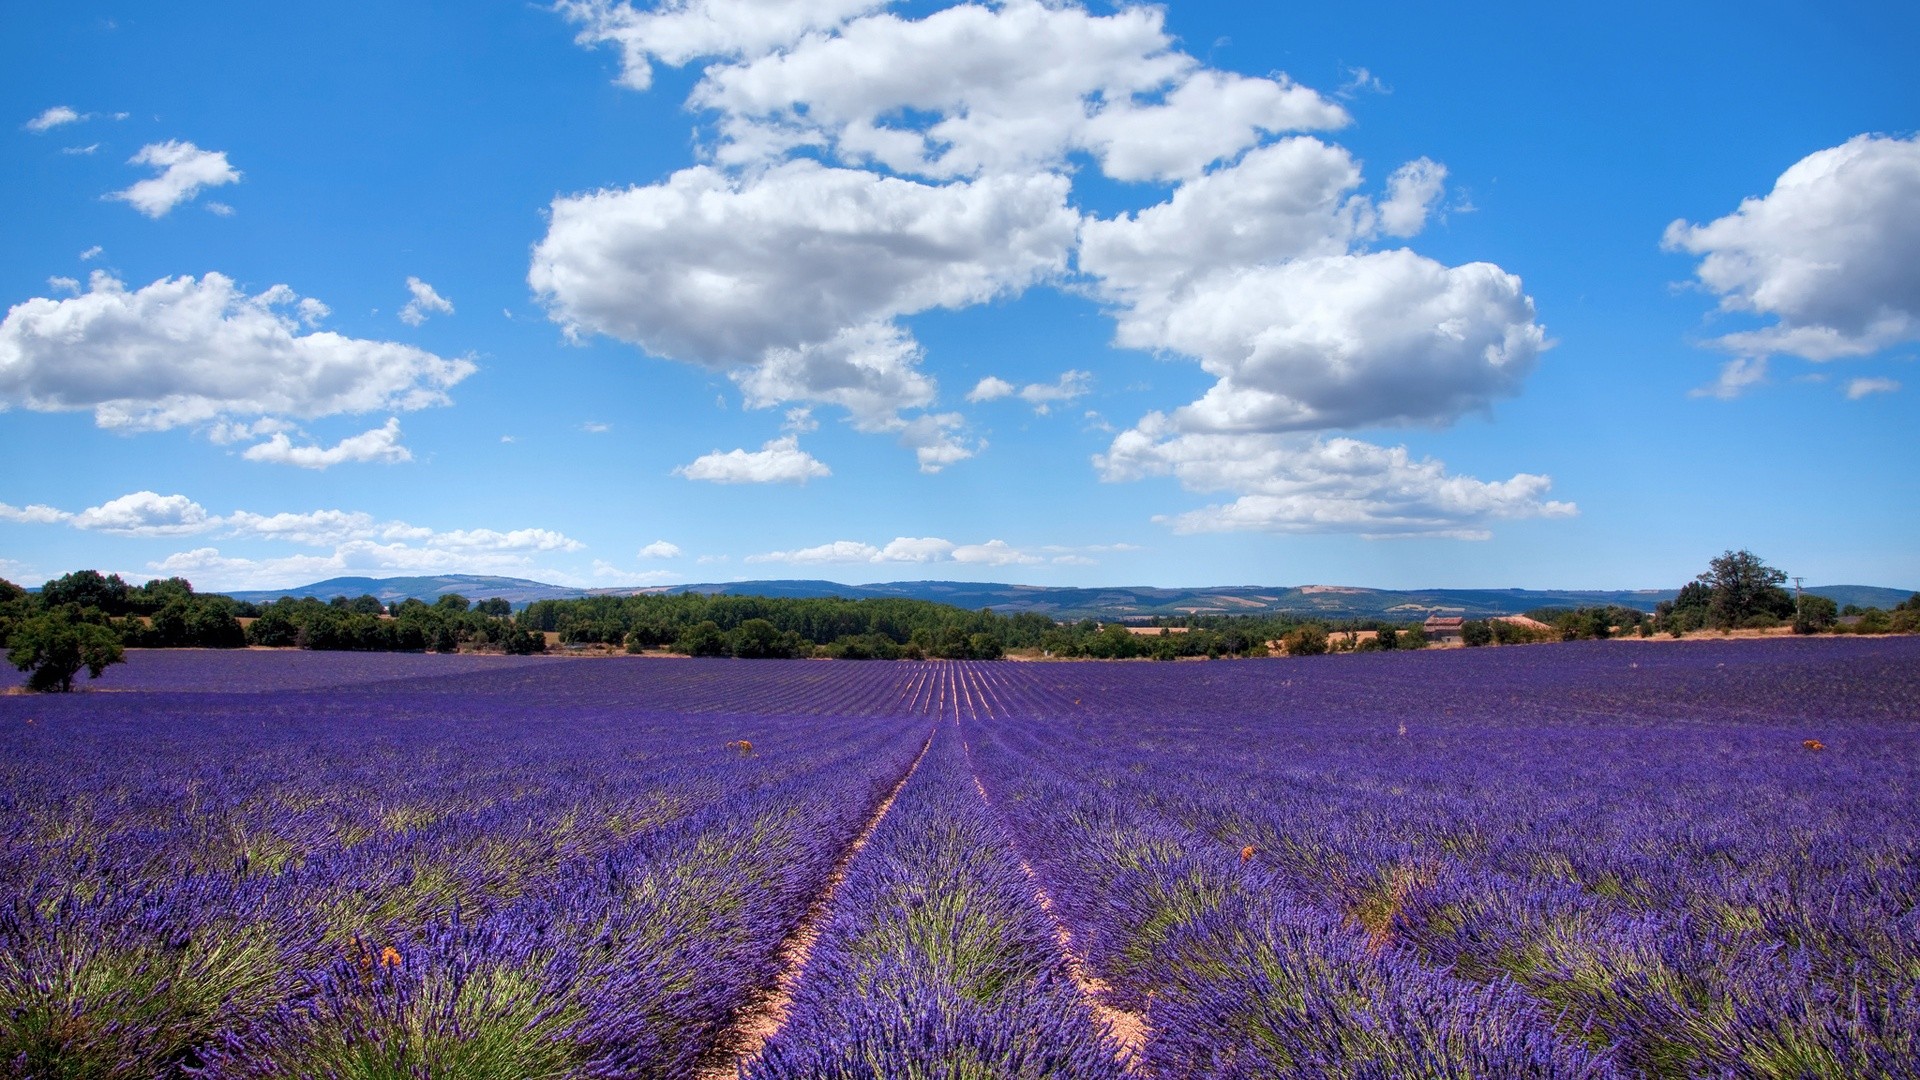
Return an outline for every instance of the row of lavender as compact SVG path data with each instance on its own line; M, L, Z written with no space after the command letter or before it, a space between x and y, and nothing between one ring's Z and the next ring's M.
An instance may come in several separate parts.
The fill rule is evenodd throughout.
M1008 838L989 813L972 779L955 726L939 727L924 759L850 867L817 946L810 951L788 1021L743 1072L751 1080L902 1080L914 1077L1048 1077L1063 1080L1121 1080L1123 1054L1095 1019L1068 972L1065 955Z
M1569 662L1514 668L1514 656L1380 657L1345 686L1302 664L1277 681L1258 665L1208 665L1203 674L1134 667L979 668L972 747L984 783L1096 968L1153 1027L1146 1064L1163 1076L1407 1075L1900 1076L1920 1070L1920 652L1909 643L1794 643L1648 649L1608 644L1557 651Z
M704 709L710 672L629 669L632 686L514 664L454 676L423 658L382 684L249 693L223 692L155 692L0 700L0 1073L32 1077L683 1076L708 1052L740 1005L775 975L778 949L879 797L901 777L928 728L899 703L929 680L842 681L838 718L782 713L783 680L739 687L733 712ZM266 687L288 676L270 663L256 670ZM160 671L154 681L188 685L180 671Z

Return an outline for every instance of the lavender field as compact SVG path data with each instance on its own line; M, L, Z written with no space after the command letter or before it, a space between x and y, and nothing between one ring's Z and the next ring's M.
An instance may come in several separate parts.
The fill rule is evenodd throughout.
M1920 639L1593 644L1214 663L875 663L145 652L75 695L0 696L0 1075L27 1077L543 1078L1806 1077L1920 1076Z

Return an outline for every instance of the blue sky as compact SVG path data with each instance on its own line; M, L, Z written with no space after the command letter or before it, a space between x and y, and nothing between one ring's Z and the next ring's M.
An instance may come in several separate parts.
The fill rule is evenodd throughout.
M665 4L75 5L15 8L0 48L0 308L0 576L31 584L82 566L232 589L291 585L342 574L495 573L604 586L783 577L999 580L1051 584L1673 587L1725 548L1745 547L1810 582L1920 587L1920 368L1920 9L1898 4L1521 6L986 3L694 0Z

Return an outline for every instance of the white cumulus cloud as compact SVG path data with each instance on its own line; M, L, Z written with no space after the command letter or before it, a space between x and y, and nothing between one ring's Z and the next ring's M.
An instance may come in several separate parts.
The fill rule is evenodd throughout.
M1238 493L1232 501L1157 519L1183 533L1251 530L1282 533L1349 532L1369 538L1416 535L1484 539L1492 522L1525 518L1570 516L1577 512L1574 504L1546 499L1552 481L1543 475L1519 474L1500 482L1450 474L1441 461L1414 458L1404 447L1385 447L1354 439L1291 435L1232 435L1179 433L1157 413L1116 438L1108 452L1095 460L1105 480L1120 481L1170 474L1190 491Z
M811 547L749 555L743 561L750 563L782 563L796 565L845 564L953 563L995 566L1038 564L1047 561L1042 556L1016 548L1002 540L996 539L976 544L960 544L938 537L898 537L882 546L854 540L839 540Z
M1768 195L1744 199L1735 212L1703 225L1674 220L1663 237L1664 248L1701 257L1695 271L1699 284L1720 297L1720 308L1773 319L1762 329L1729 333L1714 340L1718 346L1748 356L1790 354L1816 361L1871 354L1892 345L1920 339L1920 199L1920 135L1904 139L1862 134L1839 146L1815 152L1786 169Z
M25 124L26 130L36 133L43 133L53 128L87 119L90 114L86 115L81 114L69 106L57 105L48 108Z
M94 272L88 293L68 299L34 298L13 307L0 325L0 403L42 411L92 410L101 427L151 431L234 416L287 415L307 418L387 409L408 410L448 403L447 390L476 370L469 360L444 358L404 344L351 338L331 332L306 333L285 308L311 318L314 312L283 284L249 296L220 273L164 279L134 291L104 272Z
M160 170L158 175L111 194L110 198L126 201L147 216L157 218L165 215L182 202L191 201L202 189L239 182L242 175L230 165L224 152L201 150L191 142L168 141L145 146L130 160L129 164L150 165Z
M1158 8L1130 7L1096 16L1077 4L1011 0L994 5L959 4L913 20L886 13L863 17L745 63L709 67L693 104L722 111L720 161L743 164L800 146L823 145L845 161L879 164L898 172L945 178L1052 168L1074 150L1091 152L1108 175L1127 180L1192 174L1257 142L1262 132L1339 127L1348 119L1342 109L1284 78L1253 78L1209 70L1171 46Z
M649 8L635 8L632 3L607 0L561 0L556 9L581 26L578 40L583 44L611 44L620 48L623 67L622 83L643 90L651 84L653 62L679 67L696 58L757 56L791 44L807 34L836 26L849 18L884 6L887 0L665 0Z
M637 557L643 559L666 559L679 558L683 553L681 547L663 540L650 543L638 550Z
M981 303L1063 269L1078 218L1065 204L1067 182L1058 176L1009 177L937 186L797 160L746 178L703 166L680 171L661 184L556 199L548 233L536 249L529 280L557 320L574 333L597 332L636 344L653 354L722 369L759 362L769 350L823 345L846 331L905 314Z
M420 326L433 314L453 314L455 309L452 303L437 293L433 286L414 276L409 276L406 281L411 297L400 311L399 318L411 326Z
M967 396L968 401L978 403L1016 396L1030 405L1037 414L1047 415L1055 404L1071 403L1091 390L1092 376L1090 372L1079 370L1066 371L1053 383L1037 383L1017 387L1008 381L992 376L984 377Z
M1422 231L1432 207L1444 193L1445 167L1423 157L1400 167L1389 179L1388 198L1377 207L1381 232L1394 237L1411 237Z
M0 521L27 524L53 524L67 522L74 516L70 513L44 504L32 504L22 507L17 507L4 503L0 503Z
M390 418L385 425L342 440L330 448L316 445L295 446L286 433L276 433L266 442L249 447L241 454L246 460L290 465L317 470L348 462L393 464L412 460L412 453L400 442L401 432L398 418Z
M1877 394L1890 394L1898 391L1902 384L1896 380L1884 377L1860 377L1849 381L1845 390L1846 398L1856 401Z
M1121 316L1118 339L1122 345L1193 355L1219 381L1199 400L1174 412L1174 421L1188 431L1265 432L1316 430L1387 423L1446 423L1517 391L1548 343L1518 278L1486 263L1450 268L1402 249L1388 252L1311 258L1218 273L1180 295L1141 301Z
M202 532L218 526L218 519L208 514L204 507L183 495L163 495L150 491L140 491L123 496L72 515L69 523L79 529L131 536L173 536Z
M952 560L959 563L997 566L1037 564L1044 561L1042 557L1017 549L1001 540L993 539L981 544L961 545L954 548L950 554Z
M797 435L788 435L766 442L758 452L739 449L724 452L716 450L674 470L676 474L691 480L730 484L745 483L804 483L811 479L830 476L832 471L823 463L799 447Z
M1765 382L1768 374L1768 363L1766 357L1740 357L1724 361L1714 382L1688 391L1691 397L1710 397L1722 400L1730 400L1740 396L1753 387Z

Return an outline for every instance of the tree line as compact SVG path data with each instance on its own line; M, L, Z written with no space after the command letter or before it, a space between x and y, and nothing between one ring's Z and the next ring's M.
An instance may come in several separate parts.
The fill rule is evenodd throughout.
M35 690L65 690L82 669L96 677L128 647L286 647L323 650L545 652L549 633L563 644L742 658L995 659L1017 650L1048 657L1109 659L1267 656L1274 643L1288 656L1424 648L1428 643L1420 624L1373 618L1333 621L1309 615L1197 615L1158 619L1142 634L1123 624L1089 619L1062 623L1042 613L1002 614L913 599L780 598L689 593L537 601L516 613L505 599L442 595L431 603L411 598L388 604L371 595L320 599L284 597L264 605L200 592L179 576L131 586L118 576L85 569L48 582L36 595L0 579L0 640ZM1720 629L1792 626L1795 632L1920 632L1920 593L1889 610L1841 610L1828 598L1787 592L1785 574L1745 550L1727 552L1651 614L1621 605L1529 611L1530 622L1467 619L1461 633L1467 646L1503 645Z

